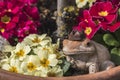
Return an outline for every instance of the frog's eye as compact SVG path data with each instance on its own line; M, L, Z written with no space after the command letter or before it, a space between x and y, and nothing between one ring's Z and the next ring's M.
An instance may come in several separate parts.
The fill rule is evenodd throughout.
M72 32L73 36L76 32L74 29Z
M91 45L89 41L86 45L89 46Z

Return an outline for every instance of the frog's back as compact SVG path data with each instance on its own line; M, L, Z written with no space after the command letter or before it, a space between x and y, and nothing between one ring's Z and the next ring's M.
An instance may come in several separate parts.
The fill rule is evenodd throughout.
M94 41L90 41L95 45L98 57L98 59L99 63L103 63L105 61L110 60L110 54L107 48L104 46Z

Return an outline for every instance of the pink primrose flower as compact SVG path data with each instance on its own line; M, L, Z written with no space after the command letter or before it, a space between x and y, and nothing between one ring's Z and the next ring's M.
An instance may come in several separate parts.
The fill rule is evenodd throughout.
M35 33L37 33L37 27L41 26L37 24L40 24L39 19L40 19L39 14L37 7L36 7L32 5L30 5L26 2L24 2L24 0L3 0L4 1L0 1L0 35L1 35L7 39L8 41L13 42L10 44L14 44L12 43L16 40L20 41L25 37L30 34ZM34 0L31 0L30 1L32 1L34 2ZM29 0L25 0L26 1L29 1ZM29 5L26 5L27 4Z

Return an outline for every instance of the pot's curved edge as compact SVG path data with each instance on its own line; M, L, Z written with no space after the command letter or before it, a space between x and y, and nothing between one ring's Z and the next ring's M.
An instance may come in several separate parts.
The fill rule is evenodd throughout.
M80 75L76 76L64 77L46 77L46 78L31 76L25 75L13 73L0 69L0 80L120 80L120 66L113 68L109 70L103 71L96 73L92 74Z

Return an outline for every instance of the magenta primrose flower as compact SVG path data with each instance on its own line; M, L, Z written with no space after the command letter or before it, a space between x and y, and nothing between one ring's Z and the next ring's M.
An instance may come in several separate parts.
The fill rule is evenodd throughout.
M104 23L104 21L108 23L112 23L116 18L117 16L116 11L117 13L117 8L116 7L114 8L112 4L113 3L106 1L108 2L97 2L90 8L90 12L91 16L95 17L96 18L103 18L99 21L103 21Z
M120 0L112 0L110 1L114 4L112 5L118 5L116 6L120 7Z
M30 5L35 4L39 1L37 0L21 0Z
M36 26L35 28L35 23L31 21L29 21L21 23L24 24L18 29L17 34L18 38L19 36L19 41L21 42L24 38L25 37L30 34L35 33L37 33Z
M83 15L83 20L79 23L80 24L72 29L77 29L79 31L84 30L84 34L85 33L87 38L91 39L94 35L99 29L100 27L92 20L92 16L90 14L88 10L84 10Z
M25 4L24 0L2 0L4 1L0 1L0 35L1 35L7 39L9 41L14 40L11 42L15 42L13 41L17 38L18 41L22 41L22 39L28 35L33 33L37 33L37 28L41 25L37 25L40 24L39 19L40 19L39 14L37 7L32 5L32 6L27 3L27 1ZM30 0L32 1L34 0ZM27 4L29 5L26 5Z
M93 18L94 19L98 22L99 22L99 24L102 28L104 30L108 30L112 32L116 31L119 27L120 26L119 22L117 23L115 23L116 19L117 19L117 15L118 7L117 6L113 6L111 2L109 1L105 1L107 2L96 2L90 9L90 14Z

